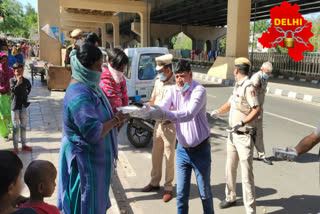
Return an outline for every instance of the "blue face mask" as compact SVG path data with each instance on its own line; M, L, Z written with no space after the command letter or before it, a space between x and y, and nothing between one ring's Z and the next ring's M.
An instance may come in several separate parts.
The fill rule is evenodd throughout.
M165 81L167 79L164 74L164 72L158 74L158 79L159 77L160 81Z
M263 73L262 76L263 79L267 80L269 77L269 75L265 73Z
M186 92L189 88L190 87L188 83L185 83L183 87L181 88L180 89L181 92Z

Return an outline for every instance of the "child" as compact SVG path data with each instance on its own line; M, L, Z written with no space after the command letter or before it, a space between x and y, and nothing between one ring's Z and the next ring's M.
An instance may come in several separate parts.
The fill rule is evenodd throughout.
M0 214L36 214L38 213L31 208L25 208L17 209L12 206L16 201L20 195L21 189L22 172L21 171L23 167L23 163L22 162L17 155L10 151L5 151L1 150L0 153L0 172L1 170L0 177Z
M18 62L22 64L24 64L24 57L22 53L22 49L19 47L17 51L16 59L17 61Z
M43 201L44 197L51 197L55 189L56 185L55 180L57 175L57 171L55 167L51 162L43 160L37 160L31 162L27 168L24 177L25 182L30 190L30 199L24 204L20 205L20 207L31 207L36 210L38 214L60 214L60 213L57 207L46 203Z
M19 129L20 131L21 140L22 146L22 151L32 151L32 148L26 145L26 133L27 117L27 113L26 109L29 105L28 96L31 90L31 85L29 80L23 77L24 69L23 64L19 63L15 63L13 67L14 71L15 77L10 79L10 87L12 92L11 97L11 114L13 126L13 143L14 147L13 151L18 154Z
M108 67L103 67L101 76L100 87L104 92L109 101L110 104L114 113L117 113L117 107L127 106L129 101L127 93L126 81L124 77L124 72L129 62L127 55L120 49L115 48L107 51L108 57L107 59L108 63Z

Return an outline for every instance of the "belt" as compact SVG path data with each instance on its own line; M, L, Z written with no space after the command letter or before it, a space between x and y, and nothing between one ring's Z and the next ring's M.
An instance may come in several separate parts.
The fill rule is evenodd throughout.
M209 137L207 138L198 145L194 147L183 147L186 151L191 152L195 152L200 150L206 146L210 141L209 139L210 139Z

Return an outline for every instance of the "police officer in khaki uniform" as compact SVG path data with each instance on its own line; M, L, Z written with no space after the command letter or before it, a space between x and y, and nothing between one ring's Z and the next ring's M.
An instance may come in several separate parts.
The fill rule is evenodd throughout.
M260 109L256 90L251 81L249 80L248 75L251 64L247 58L237 58L235 61L235 69L234 73L236 77L237 82L234 88L233 93L227 102L217 110L214 110L210 115L214 118L218 118L220 114L224 114L229 112L229 124L232 129L228 129L227 152L226 175L226 187L225 192L227 198L220 203L220 208L222 209L230 207L236 204L236 177L238 164L240 159L242 181L243 199L245 208L247 214L251 214L256 213L255 188L252 161L253 163L253 152L256 123L256 119L259 113Z
M265 164L272 165L272 163L265 155L265 151L263 139L263 107L265 96L265 94L267 90L268 79L272 71L272 64L269 62L264 62L262 66L260 71L254 74L250 79L256 89L259 102L260 106L260 112L257 121L257 131L255 143L255 147L257 151L258 155L258 160L262 160Z
M81 29L76 29L72 31L70 35L72 39L73 44L67 47L66 51L65 60L65 67L70 68L70 54L73 49L77 49L83 43L82 36L83 38L83 33Z
M164 187L165 192L163 196L163 201L168 202L172 197L172 182L174 178L174 158L175 154L176 134L175 124L167 121L157 121L155 125L153 136L152 162L151 179L150 183L141 190L144 192L148 192L159 189L159 184L161 180L162 172L162 166L163 154L165 154L166 162L165 182ZM172 64L173 54L167 54L156 58L157 65L156 69L158 72L158 78L155 83L154 89L151 97L150 104L159 105L164 97L171 87L171 86L175 85L175 77L172 71Z

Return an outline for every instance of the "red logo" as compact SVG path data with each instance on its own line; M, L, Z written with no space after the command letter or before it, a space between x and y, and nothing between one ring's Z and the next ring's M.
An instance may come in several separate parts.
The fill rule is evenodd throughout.
M306 51L313 51L314 47L309 40L313 35L311 31L312 23L305 20L299 12L300 7L296 4L292 5L285 1L280 6L276 6L270 10L271 23L271 27L268 28L268 32L264 32L258 40L263 46L265 48L270 48L275 47L278 45L287 48L289 56L295 61L300 61L304 58L302 53Z

